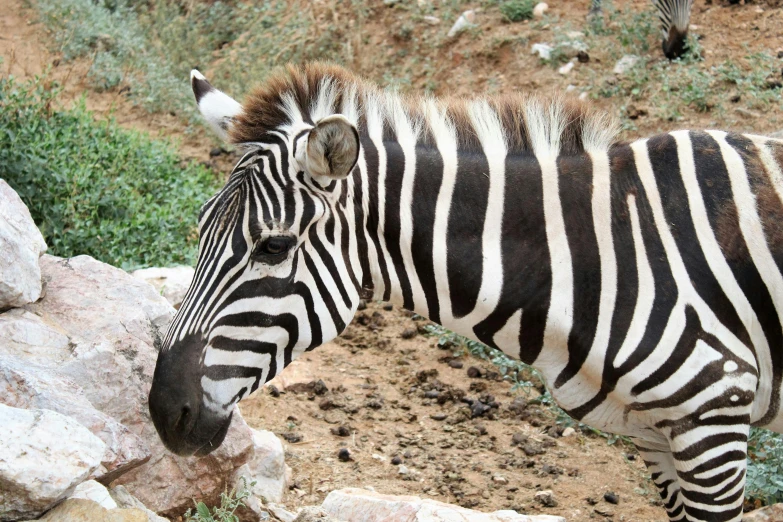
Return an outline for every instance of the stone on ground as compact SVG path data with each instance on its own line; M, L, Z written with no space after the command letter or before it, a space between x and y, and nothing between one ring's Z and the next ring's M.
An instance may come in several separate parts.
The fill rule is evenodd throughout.
M288 484L287 475L283 446L279 438L271 432L263 430L256 430L251 428L253 443L253 454L247 463L236 470L233 482L236 486L241 486L241 478L246 479L246 486L254 496L265 499L265 503L273 502L277 503L281 502ZM251 487L252 482L256 483Z
M79 498L93 501L106 509L115 509L119 507L110 494L107 488L95 480L88 480L78 485L70 496L69 498Z
M60 504L40 518L38 522L148 522L145 512L137 509L106 509L94 501L80 498L69 498Z
M344 522L331 516L323 508L315 506L308 506L300 510L293 522ZM368 520L363 518L362 518L362 520Z
M112 488L109 492L119 508L127 509L129 508L138 509L144 512L147 516L147 522L168 522L168 519L159 516L150 510L137 499L127 491L125 487L120 485Z
M34 222L27 207L18 195L4 180L0 179L0 310L21 306L38 300L42 293L42 282L39 258L47 249L44 239Z
M185 266L177 266L173 267L153 267L137 270L131 273L134 277L148 282L173 306L178 309L182 303L192 280L194 276L195 271L193 267Z
M783 503L780 503L762 508L747 513L742 517L742 522L778 522L783 521Z
M82 425L70 418L50 410L25 410L0 404L0 485L0 520L14 520L37 517L72 492L75 487L86 479L100 464L105 451L105 444Z
M484 513L437 501L413 496L402 496L386 495L363 489L347 488L345 489L332 491L323 502L322 507L332 517L344 520L361 520L365 522L378 522L392 520L396 522L566 522L562 517L545 515L527 516L508 509L491 513Z

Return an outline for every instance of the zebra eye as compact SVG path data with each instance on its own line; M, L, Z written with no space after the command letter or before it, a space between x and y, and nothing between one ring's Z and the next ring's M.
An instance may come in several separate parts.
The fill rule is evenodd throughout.
M294 244L293 238L284 236L277 236L275 237L269 237L261 241L254 250L253 255L255 257L278 257L287 253Z

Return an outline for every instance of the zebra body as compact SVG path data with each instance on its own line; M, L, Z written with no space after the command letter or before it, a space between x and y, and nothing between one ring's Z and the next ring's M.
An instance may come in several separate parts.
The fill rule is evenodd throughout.
M683 55L687 48L687 37L693 0L653 0L661 26L662 36L662 50L667 58L674 59ZM592 0L588 17L600 16L602 12L602 0Z
M520 97L465 101L410 100L381 91L337 68L317 65L280 74L251 96L241 108L221 101L226 111L204 109L205 101L224 99L199 74L193 81L203 114L248 150L222 190L206 203L199 218L200 250L195 279L168 333L158 361L150 397L150 411L164 443L179 454L208 453L223 440L234 405L302 353L335 338L351 320L362 296L393 302L539 368L557 402L574 417L604 430L633 437L658 486L671 520L739 520L743 498L747 434L751 423L781 431L780 398L783 296L783 244L779 230L783 219L783 142L760 137L719 132L678 131L630 143L615 142L615 126L604 116L562 101Z

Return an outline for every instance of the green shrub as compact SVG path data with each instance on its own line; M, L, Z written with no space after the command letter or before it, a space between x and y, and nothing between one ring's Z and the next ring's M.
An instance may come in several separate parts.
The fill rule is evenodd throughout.
M241 477L241 484L230 491L221 493L220 498L220 506L216 506L211 509L203 502L196 503L196 510L194 514L190 508L184 515L185 522L240 522L239 518L234 512L245 505L242 501L250 496L251 492L247 489L257 483L252 481L248 484L245 478Z
M509 22L517 22L532 18L535 4L534 0L509 0L504 2L500 6L500 11Z
M783 436L761 428L751 428L748 444L748 463L746 489L746 499L757 500L764 504L783 502Z
M12 79L0 79L0 175L19 193L42 232L52 254L62 256L88 254L102 261L128 269L144 266L194 262L196 251L196 221L200 205L218 189L218 181L210 171L200 166L182 163L169 143L153 140L138 132L122 129L113 120L95 121L82 104L71 110L54 110L57 89L47 89L42 80L19 84Z

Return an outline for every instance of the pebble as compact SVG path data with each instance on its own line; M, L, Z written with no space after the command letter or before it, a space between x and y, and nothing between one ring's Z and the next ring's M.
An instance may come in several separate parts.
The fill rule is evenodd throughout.
M558 503L552 491L553 490L543 490L535 493L534 498L538 503L546 507L557 507Z
M409 327L404 330L400 336L404 339L411 339L417 336L419 331L415 328L411 328Z
M436 25L440 24L440 19L434 16L425 16L423 19L427 24L432 25Z
M501 475L494 475L492 479L495 483L499 484L504 485L509 483L508 479L507 479Z
M402 475L406 475L410 473L410 470L404 465L400 464L398 468L398 473Z
M572 427L568 427L563 430L561 437L566 438L574 436L576 434L576 430Z
M558 73L562 75L567 75L573 69L574 65L575 65L573 61L569 61L558 69Z
M341 448L338 452L338 459L343 462L347 462L351 460L352 460L351 454L349 450L346 448Z
M542 18L549 8L548 4L544 3L545 2L540 2L534 7L533 12L533 16L536 18Z
M340 426L338 427L334 427L330 429L330 432L334 435L342 437L346 437L350 436L351 432L351 430L346 426Z
M594 512L599 515L609 518L614 516L614 512L611 510L607 508L596 507L595 509L594 507Z
M462 32L470 26L474 24L475 18L475 12L472 10L468 10L461 14L447 34L448 37L451 38Z
M452 368L459 369L463 368L463 361L453 359L449 361L448 365Z
M619 503L619 497L616 493L612 492L606 492L604 495L604 500L609 503L611 504L615 504L615 505Z
M447 415L442 413L436 413L438 414L434 414L430 415L430 418L437 421L442 421L446 419L447 417Z
M269 395L270 395L275 398L276 398L280 396L280 392L278 388L274 385L270 383L267 387Z
M393 305L390 303L388 303L383 305L383 310L388 311L392 311L393 309Z
M512 439L511 446L520 445L524 443L527 442L527 441L529 437L525 434L521 432L516 432L512 437Z
M580 63L587 63L590 61L590 57L588 53L584 50L580 50L577 54L577 58Z
M391 464L395 465L399 465L402 463L402 459L400 456L396 456L392 458L391 463Z
M581 101L587 101L588 99L588 94L587 92L583 92L579 95L578 99Z
M635 55L624 55L615 65L612 73L620 75L624 74L634 67L639 60L639 57Z
M302 441L303 437L300 433L285 432L280 435L286 440L286 441L293 444L293 443L297 443Z
M473 366L472 366L467 369L467 374L469 378L481 378L482 376L482 372L480 368Z
M211 157L216 157L221 155L222 154L226 153L226 152L222 147L218 147L216 148L212 148L209 153L210 158Z
M550 59L553 49L550 45L542 43L535 43L531 48L531 54L538 54L541 59L546 60Z

